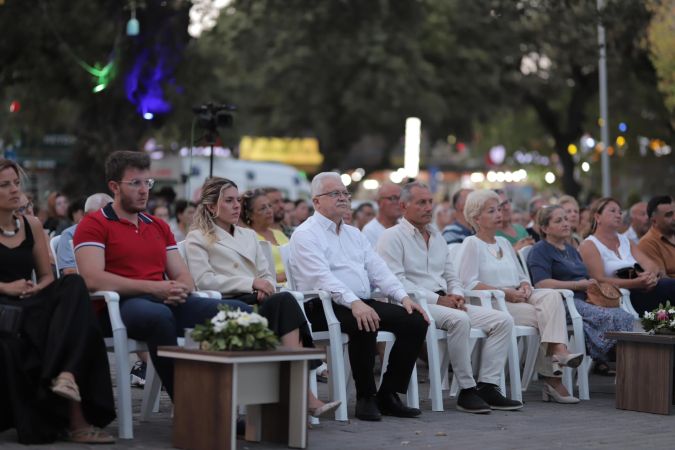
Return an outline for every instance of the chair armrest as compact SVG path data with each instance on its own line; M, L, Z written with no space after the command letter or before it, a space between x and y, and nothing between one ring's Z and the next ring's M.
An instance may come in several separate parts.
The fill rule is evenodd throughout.
M575 305L574 300L574 292L570 290L566 289L556 289L562 296L564 300L567 307L568 312L572 321L576 319L582 319Z
M497 307L496 309L506 312L508 312L506 305L505 293L501 290L487 290L484 292L489 292L493 299L495 300Z
M121 318L119 307L120 297L118 293L113 291L97 291L89 295L92 297L103 297L106 302L112 330L113 332L117 330L127 330Z
M477 298L480 302L481 306L483 307L492 309L492 303L491 301L493 296L492 293L494 291L482 290L464 290L464 296L471 298Z
M620 304L622 309L623 309L632 315L635 319L639 319L640 317L639 313L635 310L630 300L630 291L626 289L620 288L622 296L620 300Z
M203 298L222 299L222 295L220 292L212 290L200 290L198 291L194 291L190 293L192 295Z
M429 319L432 320L432 317L429 309L428 308L428 303L425 294L421 291L411 291L413 292L408 292L408 296L416 303L421 307Z

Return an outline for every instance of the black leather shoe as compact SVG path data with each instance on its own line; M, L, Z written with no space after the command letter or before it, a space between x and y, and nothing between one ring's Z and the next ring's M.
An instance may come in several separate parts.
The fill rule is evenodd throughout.
M382 417L375 398L371 397L358 398L357 400L355 412L355 417L361 420L368 421L380 421Z
M396 393L378 393L376 397L378 406L381 413L385 415L406 418L411 418L419 416L421 414L421 410L416 408L411 408L404 405Z
M460 411L477 414L487 414L491 412L490 405L483 400L478 394L476 388L472 387L473 388L461 389L457 398L456 408Z
M478 395L494 410L517 410L522 408L523 404L518 401L506 398L501 392L498 386L492 384L480 382L477 386L476 390Z

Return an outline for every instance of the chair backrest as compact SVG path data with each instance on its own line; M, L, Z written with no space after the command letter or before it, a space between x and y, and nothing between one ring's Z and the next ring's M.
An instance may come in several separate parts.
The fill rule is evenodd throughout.
M58 279L60 276L60 269L58 265L57 249L61 236L59 235L51 238L49 243L51 252L53 256L55 268L56 276Z
M290 249L289 244L280 245L279 249L287 280L287 285L288 289L292 290L296 290L296 288L291 268L290 257Z
M459 254L459 249L462 244L460 243L452 243L448 244L448 250L453 264L456 269L458 261L457 259Z
M527 263L528 256L532 249L532 245L529 245L524 247L518 251L518 255L521 265L522 266L527 277L531 280L531 275L530 277L529 269Z
M274 259L272 251L272 245L269 241L259 240L258 243L264 254L268 264L268 268L273 278L276 280L276 268Z
M177 246L179 253L185 262L187 263L186 252L185 245L185 241L183 240L179 242L178 241Z

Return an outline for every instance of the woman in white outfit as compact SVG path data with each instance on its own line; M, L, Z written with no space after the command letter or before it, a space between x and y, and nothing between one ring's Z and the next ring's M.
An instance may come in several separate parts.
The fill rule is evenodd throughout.
M637 312L651 311L667 300L673 301L675 297L675 279L667 277L653 261L625 236L618 232L621 222L621 207L617 200L607 197L599 200L592 205L591 212L592 221L591 228L591 234L579 245L579 251L591 277L603 282L608 282L618 287L630 290L630 300Z
M504 292L508 310L514 318L516 324L538 328L541 338L541 345L537 365L538 372L543 376L545 381L542 395L544 401L554 400L559 403L578 403L578 399L570 395L561 382L562 366L578 367L584 356L579 353L571 354L567 348L567 331L565 310L560 294L551 289L534 289L520 265L513 247L505 238L495 236L502 220L499 195L489 190L479 190L469 194L466 201L464 212L465 217L475 230L476 234L465 239L459 251L458 260L458 277L466 289L487 290L500 290Z

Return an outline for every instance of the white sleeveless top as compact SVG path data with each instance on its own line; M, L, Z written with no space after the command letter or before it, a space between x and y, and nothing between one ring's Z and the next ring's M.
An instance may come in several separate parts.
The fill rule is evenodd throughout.
M595 236L591 235L585 238L594 244L598 250L603 261L605 276L610 277L616 277L615 272L620 269L628 267L633 267L637 262L631 253L630 242L626 236L617 233L620 245L619 243L618 255L606 246L599 240Z

